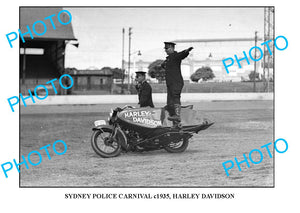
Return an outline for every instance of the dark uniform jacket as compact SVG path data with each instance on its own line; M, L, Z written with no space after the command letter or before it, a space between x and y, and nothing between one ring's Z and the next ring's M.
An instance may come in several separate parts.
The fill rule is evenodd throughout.
M152 89L148 82L146 81L145 81L141 84L137 84L136 87L138 94L139 101L140 107L148 107L146 106L154 107L152 99Z
M167 86L170 86L174 84L178 84L183 85L183 78L181 72L181 61L189 55L189 51L183 50L185 51L177 52L175 50L175 52L167 56L166 59L162 65L162 66L166 71L166 82Z

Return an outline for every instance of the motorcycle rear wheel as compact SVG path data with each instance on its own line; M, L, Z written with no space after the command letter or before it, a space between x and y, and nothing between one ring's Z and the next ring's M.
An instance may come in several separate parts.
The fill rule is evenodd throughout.
M97 130L93 132L93 134L91 138L91 144L94 151L99 155L104 158L106 158L115 157L119 155L121 151L121 146L119 142L115 139L112 138L112 136L113 130L110 128L102 128L101 130Z
M164 148L167 152L172 153L179 153L183 152L187 149L189 142L190 141L186 138L184 138L179 141L175 143L176 142L172 142L165 146Z

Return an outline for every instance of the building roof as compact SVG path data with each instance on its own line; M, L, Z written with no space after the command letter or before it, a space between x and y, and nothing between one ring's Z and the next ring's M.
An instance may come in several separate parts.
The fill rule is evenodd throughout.
M69 72L70 75L79 76L113 76L113 74L111 70L110 69L92 70L88 70L90 69L83 70L71 69Z
M49 8L43 7L31 7L33 8L25 7L20 7L20 29L22 33L28 32L27 25L29 26L33 35L35 40L77 40L74 36L72 25L72 22L66 25L62 25L58 20L57 15L64 8L55 7L57 8L47 7ZM47 30L45 34L40 36L34 34L32 30L33 23L37 21L42 21L47 25ZM35 25L35 31L42 34L44 32L44 28L42 24L39 23ZM45 20L45 18L55 13L55 15L52 19L56 29L54 29L49 19ZM67 14L61 14L61 18L64 19L64 15L66 17L66 21L61 20L66 23L69 19ZM23 36L25 40L31 40L30 33Z

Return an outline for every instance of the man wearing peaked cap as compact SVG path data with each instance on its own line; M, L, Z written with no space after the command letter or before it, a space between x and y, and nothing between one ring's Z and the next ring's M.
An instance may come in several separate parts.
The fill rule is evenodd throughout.
M168 119L175 122L179 122L181 121L180 117L181 107L180 97L181 99L181 93L184 83L183 78L181 72L181 64L182 60L188 56L190 51L194 48L192 47L191 47L187 49L180 52L175 51L175 46L176 44L172 42L164 42L165 46L164 48L167 55L166 60L162 63L162 67L165 69L166 73L167 96L167 107L166 107L169 112L170 116Z
M136 88L138 93L139 103L140 107L154 107L152 99L152 89L150 85L146 80L146 75L145 77L146 72L141 71L137 71L136 74L136 79L135 79L137 82Z
M165 49L169 47L171 47L175 48L175 46L176 44L172 42L164 42L165 46Z

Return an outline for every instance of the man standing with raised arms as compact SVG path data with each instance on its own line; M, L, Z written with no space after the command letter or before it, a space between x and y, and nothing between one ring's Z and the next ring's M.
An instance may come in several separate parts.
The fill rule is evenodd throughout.
M165 46L164 48L167 55L166 59L163 63L162 66L166 71L167 98L167 110L169 111L170 117L168 117L168 120L172 121L177 122L177 123L181 121L180 115L181 109L181 102L180 102L182 87L183 89L184 83L183 78L181 72L181 61L189 55L189 52L194 48L192 47L191 47L187 49L180 52L176 52L175 50L175 46L176 44L172 42L164 42Z

